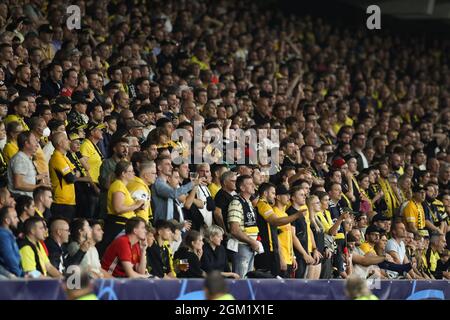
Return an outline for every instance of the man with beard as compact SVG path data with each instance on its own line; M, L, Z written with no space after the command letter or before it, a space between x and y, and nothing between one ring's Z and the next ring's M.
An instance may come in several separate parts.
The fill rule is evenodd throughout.
M13 231L17 228L19 220L15 208L11 206L5 206L0 209L0 280L2 277L11 278L19 277L23 276L23 270L21 265L19 249Z
M425 213L422 204L424 202L426 195L424 187L419 185L415 185L412 189L413 193L412 199L408 202L403 212L406 228L407 226L407 231L413 233L417 239L423 236L429 236L428 230L425 229L426 225L425 220Z
M394 174L398 177L400 177L404 172L402 165L402 161L401 156L397 153L392 153L389 158L389 160L390 172Z
M425 217L425 221L426 227L430 233L445 233L447 230L447 223L442 213L446 213L439 210L439 206L442 205L442 202L436 199L438 193L434 184L429 183L425 186L426 190L426 196L425 200L422 204L424 209Z
M275 205L276 191L275 185L268 183L263 183L259 188L259 199L257 205L257 222L262 245L264 249L264 252L255 256L255 268L271 272L274 277L281 275L280 264L280 253L277 227L287 225L303 216L303 211L299 210L293 214L280 217L274 213L272 206Z
M127 159L128 154L128 150L129 144L127 138L122 138L112 142L112 146L113 156L105 160L104 160L100 168L99 184L101 189L100 194L100 215L106 214L106 200L109 187L114 180L114 173L116 165L119 161Z
M390 218L393 217L396 211L400 206L398 198L391 186L388 180L389 172L389 168L387 163L379 163L378 167L380 174L378 182L384 195L384 199L387 205L387 209L385 215Z

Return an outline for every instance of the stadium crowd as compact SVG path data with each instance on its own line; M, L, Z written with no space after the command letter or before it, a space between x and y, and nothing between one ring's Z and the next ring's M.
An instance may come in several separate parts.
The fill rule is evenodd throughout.
M73 1L81 10L81 29L68 30L65 0L3 0L0 9L0 278L61 278L74 265L87 269L93 278L200 278L215 270L227 278L264 277L323 279L350 277L393 279L449 279L450 169L449 143L450 97L449 41L406 37L387 32L368 32L331 24L319 18L299 17L259 6L259 1L223 0ZM254 144L233 134L238 129L260 133L274 131ZM268 148L272 164L261 152Z

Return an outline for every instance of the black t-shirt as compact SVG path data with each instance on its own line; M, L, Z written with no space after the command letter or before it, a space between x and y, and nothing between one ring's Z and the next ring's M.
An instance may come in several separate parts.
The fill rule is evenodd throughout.
M209 243L205 243L203 247L203 254L201 260L201 269L207 272L215 271L226 272L230 272L229 266L227 262L227 258L226 251L225 247L221 245L213 249Z
M233 196L221 188L217 193L214 199L216 206L221 209L224 223L227 230L225 231L229 232L228 228L229 229L227 221L228 213L228 206L233 199ZM217 220L216 223L217 225Z
M189 264L189 267L187 271L178 271L177 276L179 278L203 278L203 275L200 261L198 257L195 253L190 251L185 247L181 247L175 254L174 256L174 260L187 259Z
M170 271L170 254L166 246L160 247L156 240L151 247L148 247L146 252L147 256L147 265L149 273L162 279L166 273L167 275Z
M302 216L296 220L292 223L295 228L296 235L305 250L307 250L308 246L308 240L309 242L307 231L307 226L306 221L304 216ZM286 211L286 213L290 216L296 213L299 211L292 206L290 206ZM295 250L297 255L300 253Z

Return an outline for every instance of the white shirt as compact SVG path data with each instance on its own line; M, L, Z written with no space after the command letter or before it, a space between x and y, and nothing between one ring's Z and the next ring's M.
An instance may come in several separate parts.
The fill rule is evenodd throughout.
M212 224L213 213L207 209L207 197L211 197L209 190L206 186L201 186L199 185L197 192L197 198L200 200L204 202L204 206L202 209L198 208L201 213L207 226L210 227Z
M399 244L394 238L388 240L385 251L388 253L391 251L395 252L399 258L400 262L400 264L403 264L406 254L406 250L405 243L401 240ZM387 272L390 278L396 278L400 275L396 272L387 270Z

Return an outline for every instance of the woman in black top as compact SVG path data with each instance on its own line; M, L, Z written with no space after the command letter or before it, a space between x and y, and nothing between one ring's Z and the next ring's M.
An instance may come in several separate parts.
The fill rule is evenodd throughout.
M208 273L212 271L220 271L223 276L229 278L239 279L239 275L235 273L230 272L230 268L227 259L226 251L225 247L221 244L223 239L224 232L222 228L216 225L212 225L212 226L208 228L207 236L208 236L203 247L203 254L201 258L201 269Z
M201 265L200 260L203 254L203 237L198 231L192 230L186 234L184 244L175 254L174 259L178 265L180 260L185 259L187 260L189 265L187 271L182 271L177 268L177 278L202 278L206 276L206 272L201 269Z

